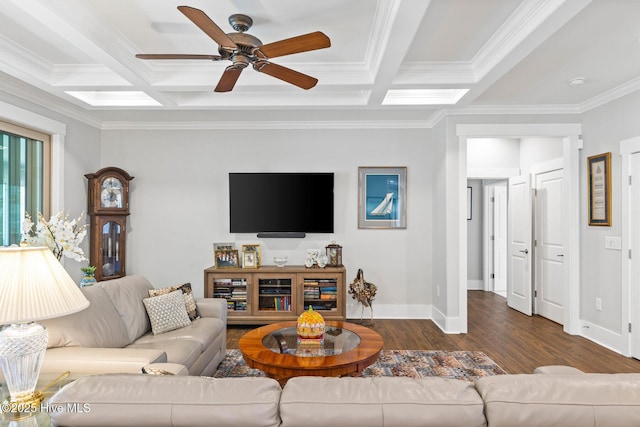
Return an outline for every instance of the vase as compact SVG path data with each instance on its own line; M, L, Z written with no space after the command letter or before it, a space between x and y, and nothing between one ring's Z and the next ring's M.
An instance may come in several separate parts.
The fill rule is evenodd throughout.
M96 283L97 281L95 278L94 273L90 273L86 272L88 273L84 273L84 275L80 282L80 287L83 287L90 286Z

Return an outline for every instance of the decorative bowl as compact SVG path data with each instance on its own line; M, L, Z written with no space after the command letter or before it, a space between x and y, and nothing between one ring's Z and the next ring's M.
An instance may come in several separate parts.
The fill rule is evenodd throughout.
M274 263L279 267L284 267L284 266L288 261L288 257L286 256L277 256L273 257L273 259Z

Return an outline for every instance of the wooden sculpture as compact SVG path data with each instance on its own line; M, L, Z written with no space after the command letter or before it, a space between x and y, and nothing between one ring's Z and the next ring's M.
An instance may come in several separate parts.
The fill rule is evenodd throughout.
M358 269L356 277L349 287L348 293L352 294L352 298L362 304L361 323L363 316L365 307L370 307L371 311L371 321L373 324L373 314L372 301L375 299L377 288L375 284L365 281L362 269Z

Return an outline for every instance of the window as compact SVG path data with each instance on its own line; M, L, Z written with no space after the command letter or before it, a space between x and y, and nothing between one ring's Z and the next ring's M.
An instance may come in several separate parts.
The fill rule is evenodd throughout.
M2 238L0 245L5 246L19 243L21 238L21 223L27 212L35 219L38 212L42 212L45 217L49 217L50 193L51 143L48 135L0 121L0 234Z

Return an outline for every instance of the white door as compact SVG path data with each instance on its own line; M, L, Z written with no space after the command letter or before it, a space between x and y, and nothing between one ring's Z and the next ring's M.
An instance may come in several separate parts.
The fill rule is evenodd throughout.
M634 153L630 155L630 168L631 182L629 192L629 202L630 218L629 222L630 230L630 246L632 254L631 258L630 279L630 309L632 326L631 331L631 356L640 360L640 310L637 309L640 307L640 221L637 219L640 218L640 153Z
M531 222L531 193L528 175L509 178L508 205L508 247L507 300L508 306L528 315L532 315L531 256Z
M494 214L493 218L494 246L493 266L494 278L494 292L506 297L507 295L507 262L508 258L507 249L507 214L508 210L507 205L507 184L506 181L494 185Z
M564 256L562 221L562 203L563 169L540 173L535 175L535 196L534 200L535 222L534 230L535 240L534 250L535 254L535 283L534 290L535 312L555 322L563 324L564 320L564 286L563 282Z

